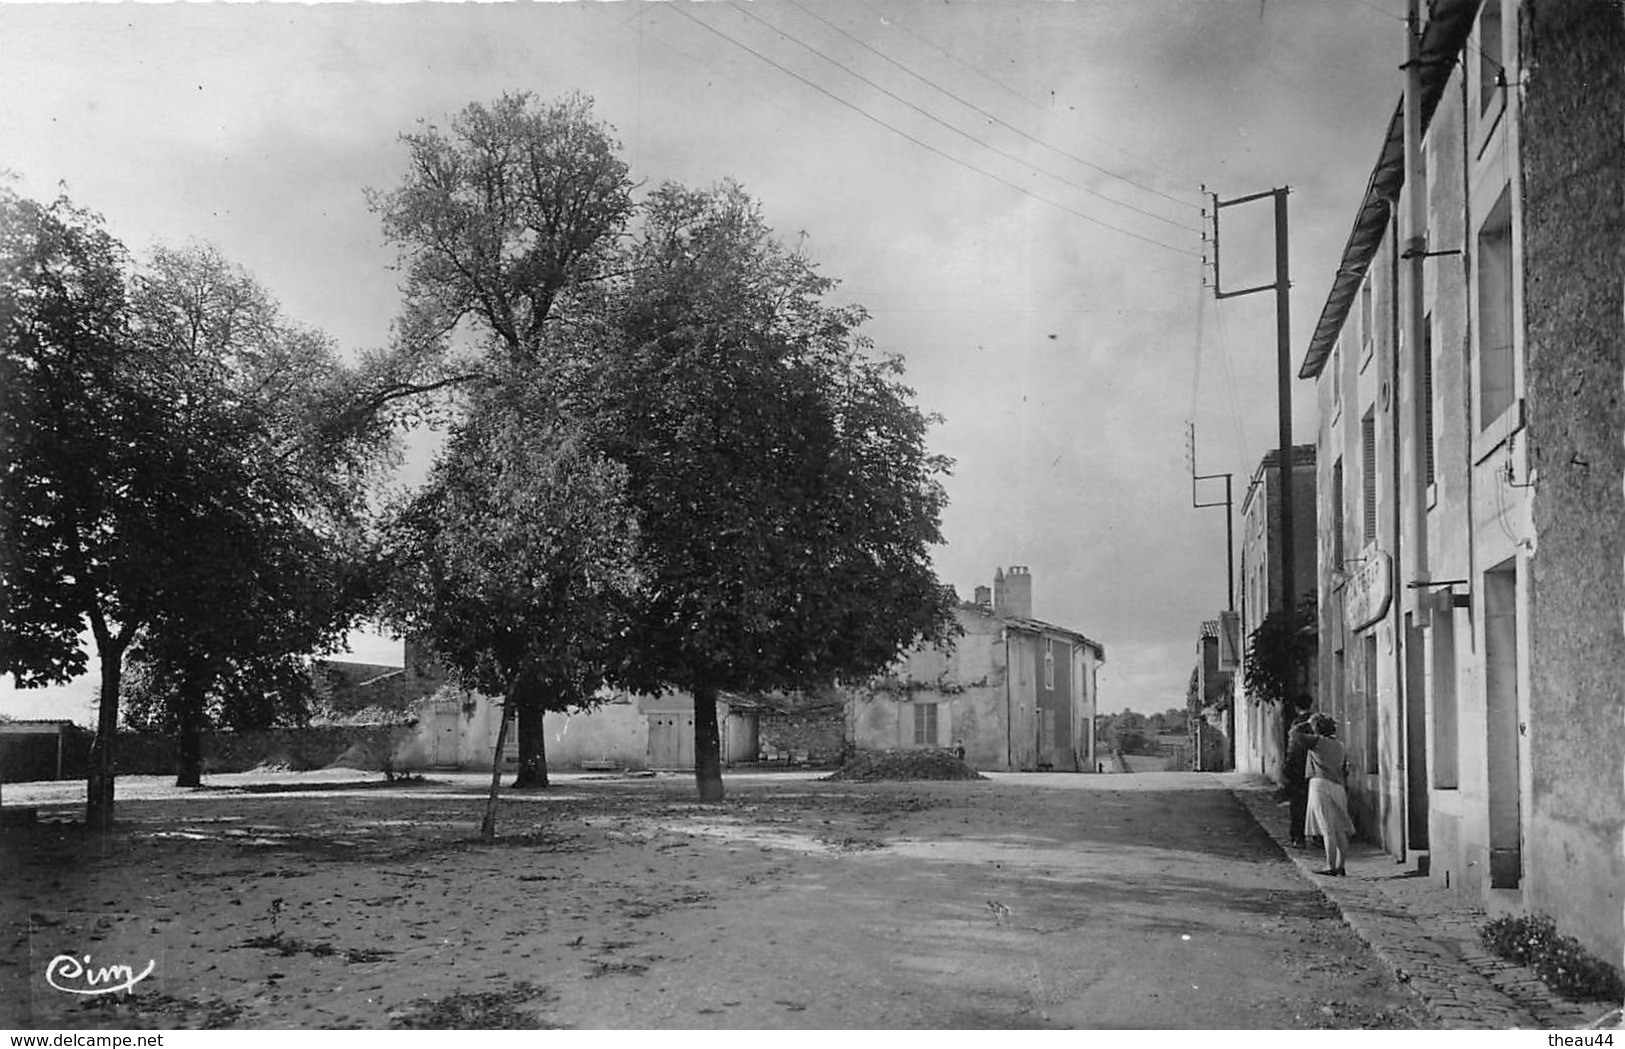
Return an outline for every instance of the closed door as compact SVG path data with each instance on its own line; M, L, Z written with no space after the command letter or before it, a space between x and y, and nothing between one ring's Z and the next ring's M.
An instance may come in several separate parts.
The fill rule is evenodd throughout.
M459 714L457 710L436 710L434 725L432 763L439 765L454 765L458 763Z
M648 715L649 731L648 760L651 767L663 768L690 769L694 767L693 743L693 714L663 713Z

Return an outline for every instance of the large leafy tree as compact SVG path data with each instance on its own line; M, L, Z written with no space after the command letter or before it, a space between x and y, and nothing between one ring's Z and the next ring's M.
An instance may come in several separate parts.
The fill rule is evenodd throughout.
M170 433L198 466L184 512L193 519L184 539L189 571L168 584L166 597L130 652L165 698L164 722L179 737L177 783L196 786L201 778L200 730L209 721L244 728L302 719L309 696L303 673L308 654L332 648L364 606L362 525L366 495L389 448L390 430L379 413L353 414L355 377L325 336L286 320L272 297L252 276L205 245L180 249L158 248L136 276L130 294L131 340L144 345L162 366L171 404ZM346 427L335 422L335 414L355 420Z
M636 691L682 688L694 696L696 776L701 799L718 800L723 794L716 703L719 690L791 689L876 673L913 642L946 636L952 622L952 597L930 568L929 548L939 541L947 461L925 448L930 419L914 406L895 359L872 357L858 331L863 311L824 302L832 283L775 238L754 201L735 183L705 191L666 184L650 197L640 232L627 251L627 276L607 299L607 336L589 343L593 353L574 408L598 448L628 469L629 497L638 511L647 588L615 679Z
M597 454L565 425L538 423L561 416L548 402L553 381L539 381L538 368L515 365L497 382L473 391L468 413L435 463L426 486L394 514L388 526L392 616L405 632L424 640L465 687L505 697L493 776L494 791L509 717L522 691L545 692L561 708L590 705L615 647L621 645L630 603L638 591L636 519L626 501L626 470ZM483 834L494 834L494 807L488 808ZM545 758L539 743L533 758L522 750L521 761Z
M405 303L398 327L401 342L425 359L449 352L454 343L473 344L472 368L493 382L536 377L536 369L557 357L559 344L592 318L579 304L607 274L616 243L632 211L632 185L610 129L594 117L590 99L574 94L545 104L527 93L510 93L490 103L471 103L451 119L445 129L430 124L402 137L408 152L407 173L395 189L370 195L387 235L401 250ZM520 724L520 767L516 786L545 785L541 722L547 709L564 709L574 698L548 684L568 672L540 670L523 684L515 700ZM529 423L548 429L558 420L537 415Z
M0 494L5 516L0 666L25 686L70 680L87 667L81 636L87 628L102 666L97 734L87 792L87 820L103 827L113 818L113 754L124 659L136 648L190 697L174 720L195 719L197 701L212 688L251 706L253 670L284 665L292 652L335 627L332 568L347 522L355 524L357 481L383 446L386 410L409 386L382 366L345 373L320 335L282 324L258 287L204 249L159 254L141 276L98 217L63 200L47 205L0 195L0 437L5 455Z
M3 614L0 618L0 672L11 672L22 686L64 682L84 672L88 660L79 638L88 624L101 665L100 700L88 791L87 820L95 826L111 822L113 795L111 750L117 722L119 675L124 654L162 599L164 584L186 568L174 549L174 511L182 509L187 465L165 429L169 406L159 361L129 338L126 252L95 216L62 199L46 206L8 194L0 197L0 439L5 442L0 504L5 509Z

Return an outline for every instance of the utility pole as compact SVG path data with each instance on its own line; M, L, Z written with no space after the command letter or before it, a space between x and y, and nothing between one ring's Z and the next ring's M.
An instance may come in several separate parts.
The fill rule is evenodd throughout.
M1192 494L1192 508L1206 508L1224 506L1225 512L1227 568L1227 611L1235 612L1234 558L1232 496L1232 473L1205 475L1196 474L1196 447L1194 422L1187 422L1187 457L1191 472ZM1225 495L1223 501L1202 502L1198 500L1197 481L1220 478L1225 481Z
M1221 201L1216 194L1210 194L1213 207L1214 287L1216 299L1220 300L1274 290L1276 297L1277 339L1278 465L1280 484L1279 516L1282 613L1288 630L1296 630L1296 604L1294 534L1291 374L1287 197L1290 189L1284 187ZM1274 283L1227 291L1222 287L1219 230L1219 212L1222 208L1247 204L1267 197L1274 197L1275 279Z

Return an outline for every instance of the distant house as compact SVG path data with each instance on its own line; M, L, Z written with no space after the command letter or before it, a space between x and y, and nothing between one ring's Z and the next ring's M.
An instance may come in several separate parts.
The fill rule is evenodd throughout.
M1269 615L1280 615L1287 606L1281 571L1281 536L1279 512L1282 488L1279 450L1270 450L1261 458L1241 503L1242 533L1240 566L1241 604L1237 653L1243 664L1237 671L1234 692L1237 703L1235 769L1279 780L1285 745L1284 707L1248 692L1243 686L1250 639ZM1294 487L1294 576L1291 598L1293 609L1316 597L1316 445L1302 444L1293 447L1289 477ZM1292 692L1314 697L1316 683L1307 679L1296 682Z
M1008 572L997 570L992 590L978 586L975 600L954 610L963 635L948 645L917 647L898 660L891 672L850 691L847 707L848 742L855 750L921 747L964 748L965 760L975 769L1093 771L1097 768L1093 727L1096 708L1096 671L1105 659L1104 646L1082 634L1032 618L1032 576L1025 566L1013 566Z
M1188 703L1188 713L1190 718L1193 768L1197 771L1222 771L1234 768L1233 735L1233 692L1235 672L1238 666L1238 618L1232 613L1221 613L1219 619L1204 621L1200 629Z

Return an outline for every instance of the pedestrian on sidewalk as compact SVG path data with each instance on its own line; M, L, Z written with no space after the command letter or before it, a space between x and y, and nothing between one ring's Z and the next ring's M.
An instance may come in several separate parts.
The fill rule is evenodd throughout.
M1323 875L1344 876L1347 846L1354 828L1348 813L1345 783L1348 766L1344 747L1336 737L1337 727L1334 719L1324 713L1314 715L1310 723L1312 732L1305 736L1308 785L1306 829L1323 837L1327 868L1318 872Z
M1282 793L1289 806L1289 842L1295 847L1306 848L1306 815L1309 785L1306 767L1310 739L1313 735L1307 697L1299 697L1292 706L1296 714L1289 728L1286 754L1282 771L1283 788Z

